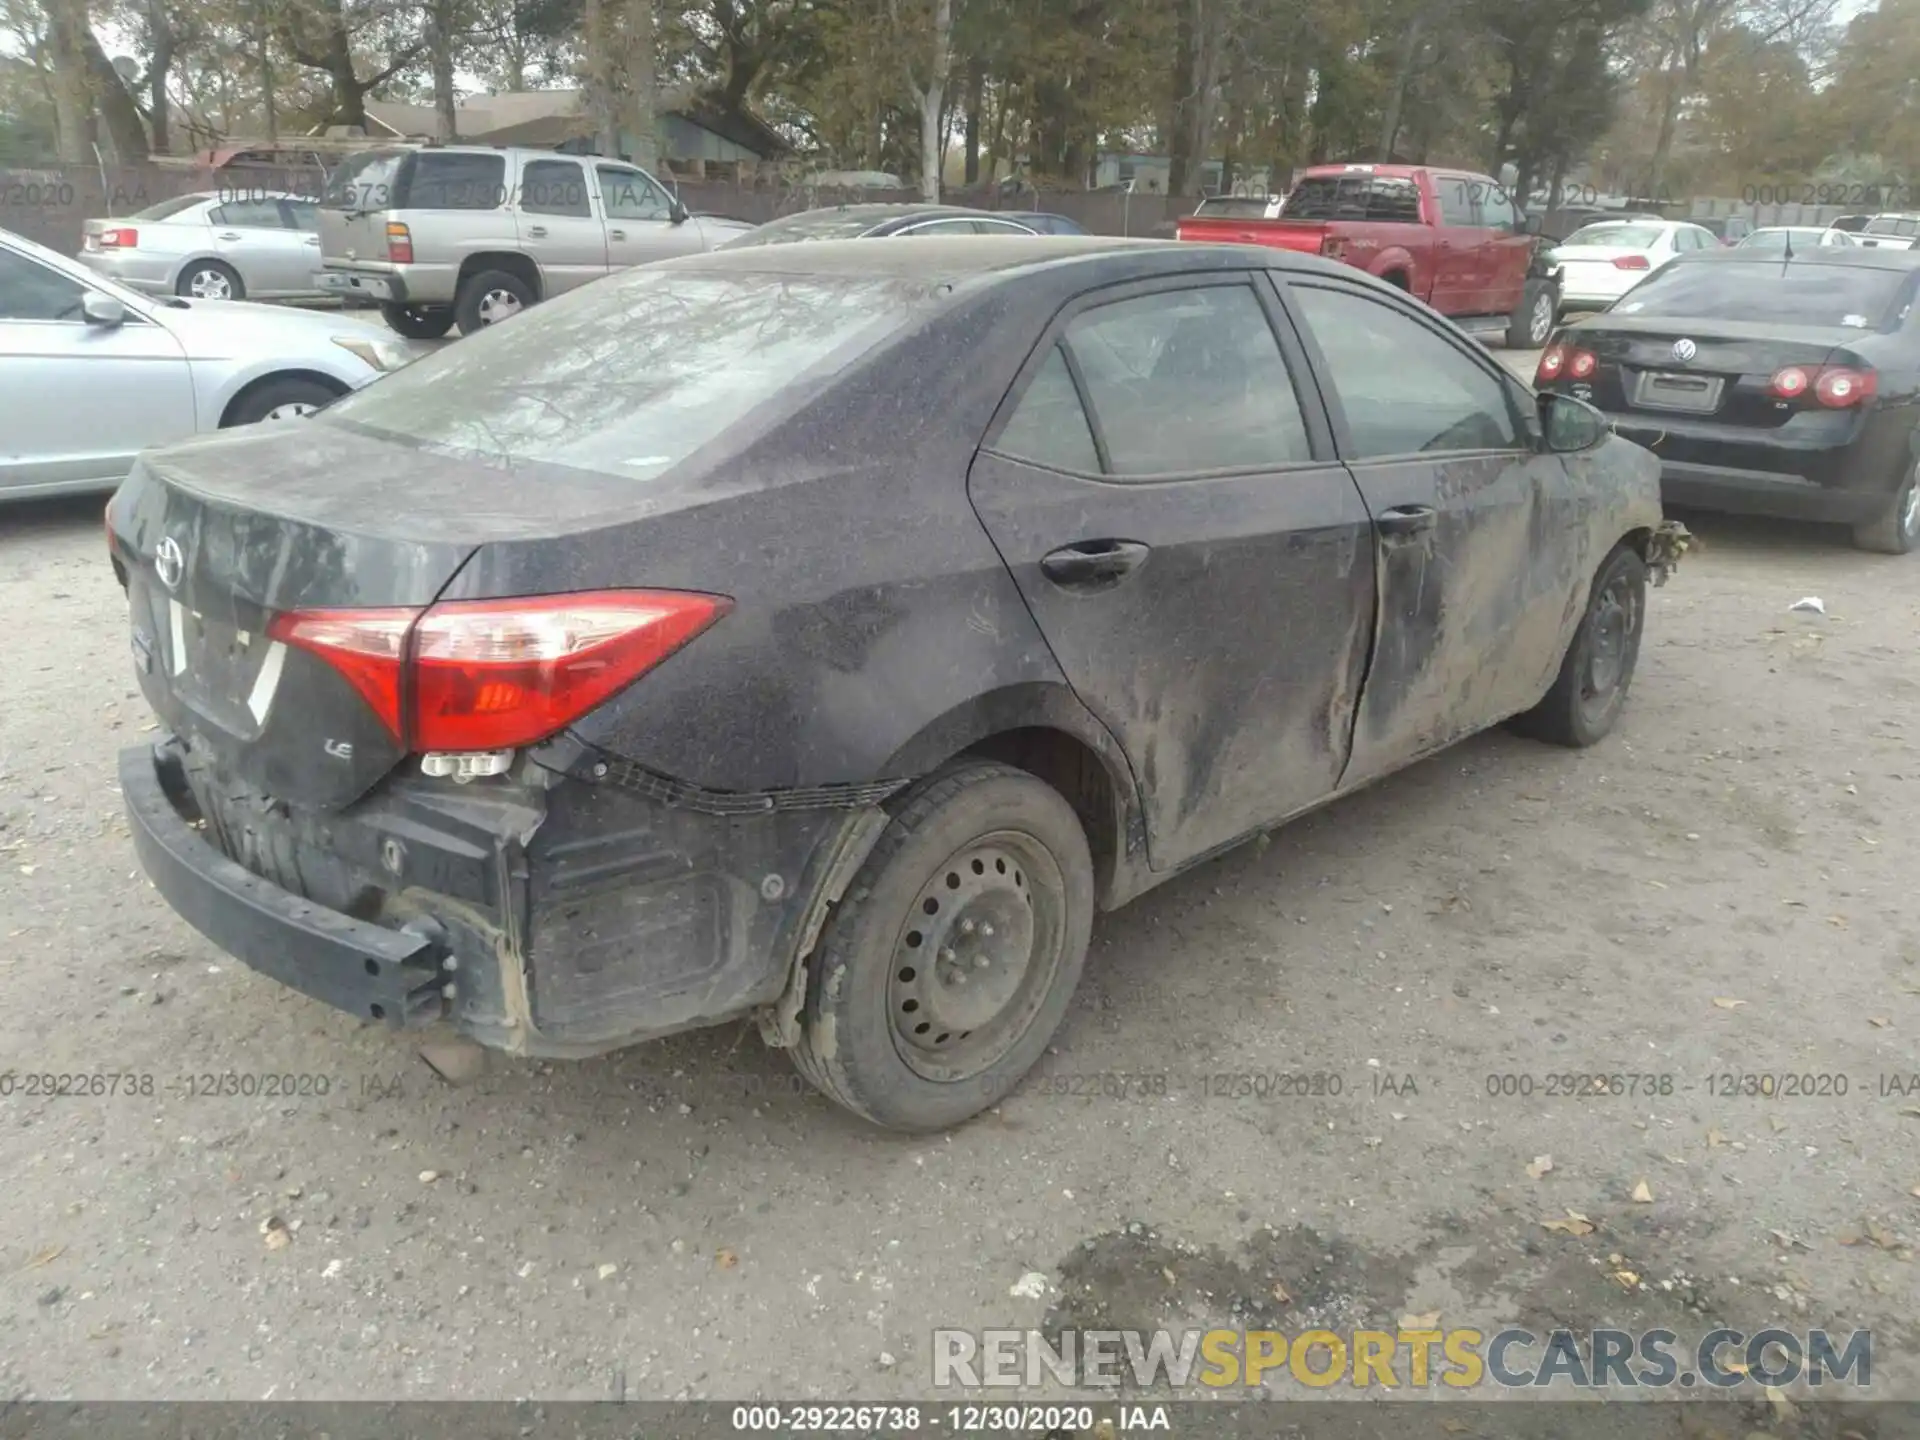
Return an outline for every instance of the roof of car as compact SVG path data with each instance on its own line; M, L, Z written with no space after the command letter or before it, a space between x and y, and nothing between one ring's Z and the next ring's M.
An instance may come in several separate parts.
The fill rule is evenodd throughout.
M1784 260L1774 251L1760 252L1756 246L1745 253L1737 246L1683 254L1670 263L1701 264L1754 264L1777 265L1785 263L1906 271L1920 270L1920 253L1905 249L1884 249L1859 246L1823 246L1796 253L1790 261Z

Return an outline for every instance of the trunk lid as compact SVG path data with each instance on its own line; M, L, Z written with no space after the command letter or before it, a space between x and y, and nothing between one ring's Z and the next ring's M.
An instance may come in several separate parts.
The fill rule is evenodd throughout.
M386 227L388 211L399 206L403 167L412 152L398 148L366 151L344 160L330 175L320 203L318 218L323 264L386 266L388 260Z
M428 605L453 577L475 548L464 539L430 540L346 528L327 517L325 506L302 505L342 457L339 446L289 447L284 436L244 431L147 455L138 463L110 507L114 554L127 591L135 676L155 713L234 793L250 788L298 805L337 810L364 795L405 757L401 744L343 674L312 654L269 637L274 618L294 610ZM383 467L389 496L405 493L423 467L416 456L392 446L415 463Z
M1592 380L1593 402L1605 411L1673 416L1694 415L1723 423L1775 429L1814 400L1784 401L1771 392L1772 377L1786 367L1818 368L1824 365L1864 368L1868 363L1848 347L1861 336L1840 327L1779 325L1764 321L1637 319L1617 311L1566 333L1564 344L1593 353L1598 363Z

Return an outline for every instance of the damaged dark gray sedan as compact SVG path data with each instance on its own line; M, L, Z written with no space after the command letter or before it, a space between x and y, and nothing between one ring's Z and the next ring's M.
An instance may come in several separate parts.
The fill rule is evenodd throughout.
M1104 239L988 239L780 246L690 257L617 275L436 354L288 429L231 432L144 458L109 506L110 551L130 600L135 666L164 738L123 753L119 770L139 857L160 894L211 941L293 989L392 1027L442 1026L511 1053L575 1057L749 1015L825 1094L885 1127L939 1129L989 1106L1034 1064L1069 1006L1095 916L1245 838L1503 720L1572 747L1599 741L1621 713L1641 641L1646 596L1685 546L1661 519L1658 464L1572 397L1536 397L1442 319L1348 267L1274 251Z

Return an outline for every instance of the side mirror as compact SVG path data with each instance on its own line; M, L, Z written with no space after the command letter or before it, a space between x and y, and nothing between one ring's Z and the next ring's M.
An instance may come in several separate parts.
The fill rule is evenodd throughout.
M682 201L676 196L670 196L669 222L676 226L686 222L690 217L690 213Z
M99 292L88 291L82 298L82 315L85 322L90 325L113 328L124 324L128 314L123 303L115 298Z
M1570 395L1548 392L1538 396L1542 430L1547 450L1554 453L1575 453L1589 449L1601 443L1611 431L1611 425L1603 414L1592 406Z

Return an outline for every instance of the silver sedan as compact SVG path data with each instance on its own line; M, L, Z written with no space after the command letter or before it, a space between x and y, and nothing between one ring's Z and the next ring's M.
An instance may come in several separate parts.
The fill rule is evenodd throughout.
M317 205L313 201L278 192L249 189L226 192L200 192L163 201L124 219L87 219L78 259L92 271L145 293L209 299L304 299L321 297L311 278L320 257Z
M253 422L297 419L426 352L383 327L331 313L252 303L141 296L40 245L0 230L0 501L113 488L124 478L140 450L204 432Z

